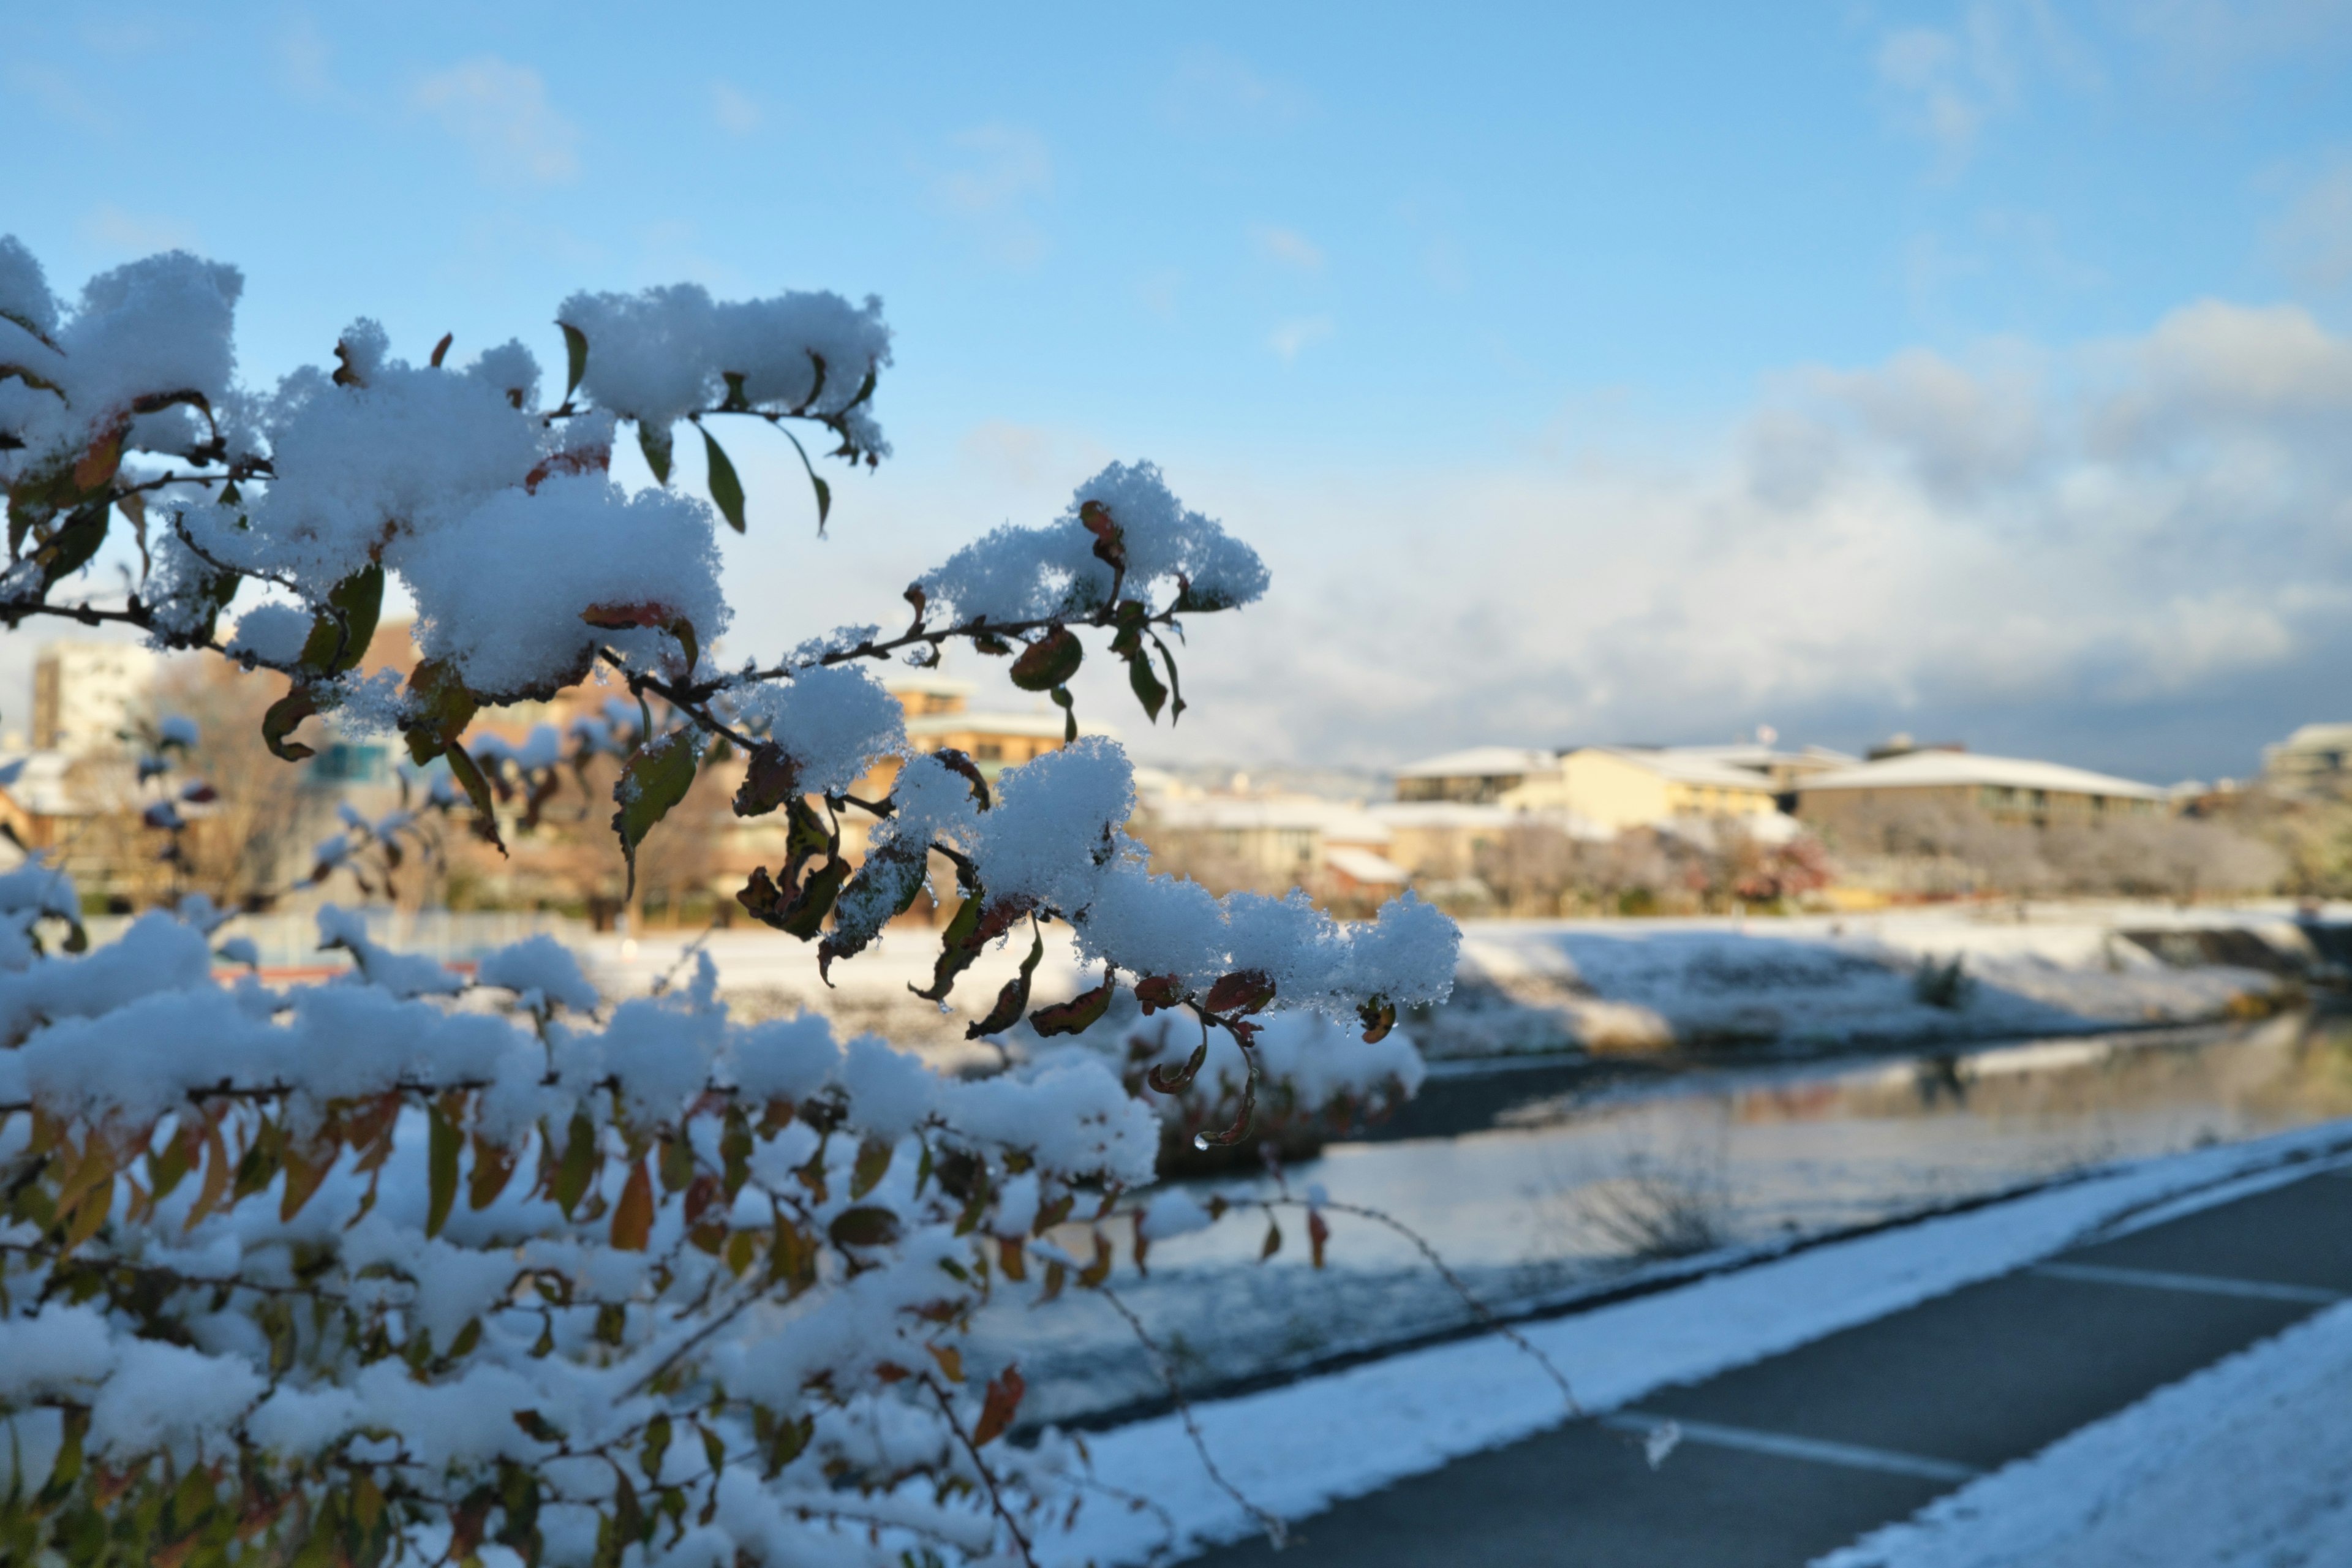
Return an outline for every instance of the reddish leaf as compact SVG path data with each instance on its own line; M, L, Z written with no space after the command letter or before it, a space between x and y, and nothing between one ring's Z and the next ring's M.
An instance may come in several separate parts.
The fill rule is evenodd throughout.
M1105 980L1097 986L1066 1002L1040 1008L1031 1016L1031 1026L1041 1037L1085 1032L1104 1016L1115 991L1115 970L1107 967Z
M1182 997L1182 982L1181 976L1172 973L1141 979L1135 984L1134 992L1144 1014L1147 1017L1160 1009L1172 1009L1180 1005Z
M1025 1393L1025 1384L1015 1366L1008 1366L1001 1375L987 1385L982 1415L974 1429L972 1440L974 1447L983 1446L1003 1434L1010 1426Z
M1118 573L1124 573L1127 562L1122 532L1113 521L1107 507L1097 500L1088 500L1081 506L1079 519L1082 524L1095 538L1093 553Z
M642 1156L633 1167L613 1216L611 1226L611 1246L621 1251L644 1251L647 1247L654 1213L653 1178Z
M1255 1013L1271 1002L1276 994L1276 982L1259 971L1244 970L1232 973L1222 977L1212 986L1204 1002L1207 1011L1220 1015Z
M771 741L759 743L749 754L744 778L732 802L735 816L751 818L771 813L788 800L802 794L799 787L797 764L782 748Z
M1013 661L1009 672L1014 685L1024 690L1045 691L1064 686L1081 666L1085 648L1079 638L1066 626L1057 626L1032 644Z

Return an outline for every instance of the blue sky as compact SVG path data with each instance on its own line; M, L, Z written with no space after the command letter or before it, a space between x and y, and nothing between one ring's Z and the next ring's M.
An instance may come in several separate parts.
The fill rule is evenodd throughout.
M72 8L16 17L0 78L0 132L17 150L1 216L68 291L92 271L175 244L239 264L244 372L260 383L324 353L345 321L373 314L416 355L445 330L475 346L519 334L560 361L550 319L566 292L695 279L729 297L814 285L885 297L899 351L877 403L899 456L842 490L834 541L818 546L782 453L738 454L760 503L734 565L738 646L768 649L830 619L889 616L897 585L972 531L1050 510L1108 456L1154 456L1181 492L1266 551L1277 587L1242 626L1197 628L1197 711L1174 739L1089 693L1148 755L1386 763L1461 743L1723 738L1756 724L1851 747L1895 727L2161 777L2250 771L2255 746L2305 718L2338 717L2352 564L2346 506L2352 382L2352 3L1959 5L1956 5L1539 7L1026 7L1013 20L963 7L707 6L660 28L620 6Z

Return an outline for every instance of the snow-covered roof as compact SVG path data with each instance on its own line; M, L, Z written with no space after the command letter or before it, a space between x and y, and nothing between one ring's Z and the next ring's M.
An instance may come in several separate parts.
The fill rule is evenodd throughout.
M1360 884L1404 886L1411 879L1405 869L1371 850L1349 847L1335 847L1327 850L1323 858L1327 866Z
M1390 828L1375 816L1357 806L1304 796L1246 797L1210 796L1199 798L1154 800L1148 805L1152 821L1164 826L1181 829L1313 831L1328 840L1360 845L1385 845L1391 837Z
M1066 719L1059 713L964 712L910 715L904 721L906 731L910 738L969 733L973 734L1060 739L1066 733Z
M1680 749L1651 749L1619 747L1594 747L1587 750L1633 763L1673 783L1755 792L1770 790L1770 781L1756 771L1684 753Z
M894 694L911 694L955 697L967 697L979 689L977 682L901 667L881 677L881 685Z
M2292 752L2301 751L2332 751L2352 748L2352 723L2330 722L2316 722L2301 725L2282 743L2267 750Z
M1413 828L1458 827L1507 827L1525 818L1526 814L1499 805L1444 801L1406 802L1376 802L1367 808L1372 816L1394 827Z
M1799 781L1800 793L1877 789L1945 787L1987 785L2075 795L2163 800L2168 792L2157 786L2052 763L1952 751L1921 751Z
M1852 767L1860 764L1863 759L1818 745L1809 745L1801 752L1780 752L1762 743L1750 742L1717 745L1685 745L1659 748L1665 754L1759 771L1796 765Z
M1555 753L1545 750L1495 746L1485 746L1444 754L1400 767L1393 775L1399 778L1487 777L1521 776L1555 771L1559 763Z
M89 791L78 788L71 773L77 759L60 751L0 753L0 770L21 763L12 778L0 784L0 791L24 811L36 816L72 816L91 815L100 808L89 795L101 791L129 799L130 777L127 765L105 766L102 777L92 776L80 781L89 786Z

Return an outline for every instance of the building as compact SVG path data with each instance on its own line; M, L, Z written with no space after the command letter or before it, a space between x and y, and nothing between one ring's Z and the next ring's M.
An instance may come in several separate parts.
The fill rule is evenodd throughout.
M1370 814L1390 831L1386 857L1419 882L1455 882L1476 877L1480 852L1501 842L1513 826L1536 819L1531 814L1501 805L1441 800L1381 803L1369 807Z
M34 673L33 749L77 757L124 750L121 735L146 707L156 664L155 656L143 646L131 642L64 640L49 643L38 652Z
M1778 813L1776 784L1766 773L1665 748L1587 747L1568 753L1560 762L1557 799L1548 802L1609 833L1693 817L1768 818Z
M1526 795L1531 784L1539 791L1558 775L1559 757L1549 751L1491 746L1444 754L1402 767L1395 774L1396 799L1401 802L1451 802L1484 805L1512 805Z
M2316 789L2344 786L2352 777L2352 723L2322 722L2302 725L2281 743L2263 748L2263 781L2279 794L2307 794Z
M1947 750L1913 752L1802 780L1799 786L1799 815L1810 824L1834 826L1841 821L1900 808L1977 813L2000 822L2042 827L2056 824L2092 824L2115 816L2155 816L2168 811L2168 792L2155 786L2055 763Z
M1296 887L1327 879L1349 892L1385 894L1402 889L1411 879L1406 870L1387 856L1392 831L1380 817L1357 805L1303 795L1248 796L1156 797L1135 825L1136 833L1156 849L1208 851L1268 883Z
M906 727L910 749L926 753L951 748L970 755L986 777L1061 747L1066 733L1066 715L1057 709L1036 708L1025 712L971 710L970 700L977 683L914 671L900 671L885 678L884 684L906 707ZM1085 732L1102 732L1100 726L1087 725Z
M1862 759L1824 747L1808 746L1799 752L1780 752L1761 741L1718 745L1690 745L1658 748L1664 755L1694 762L1710 763L1753 772L1768 777L1776 793L1784 797L1794 795L1801 780L1860 765ZM1783 799L1782 809L1793 803Z

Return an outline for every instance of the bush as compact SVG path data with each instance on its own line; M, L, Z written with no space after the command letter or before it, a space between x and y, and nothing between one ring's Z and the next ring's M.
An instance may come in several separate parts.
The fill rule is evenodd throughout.
M131 1563L466 1561L888 1562L1017 1556L1072 1503L1064 1444L1004 1445L1023 1395L1018 1369L966 1357L971 1313L989 1299L1106 1285L1113 1223L1151 1224L1129 1194L1152 1177L1156 1114L1099 1057L1068 1052L986 1081L951 1082L871 1037L841 1043L822 1020L732 1021L708 963L682 991L604 1007L562 949L541 940L491 955L475 983L380 946L347 911L320 914L321 941L354 961L348 983L292 989L214 983L219 910L194 899L86 953L70 883L37 864L0 881L0 1557ZM715 751L746 759L735 814L784 816L790 850L738 895L746 911L833 964L855 960L946 863L961 900L924 995L941 999L983 946L1064 921L1103 978L1076 996L1033 1005L1025 966L973 1034L1082 1035L1120 994L1190 1020L1203 1047L1150 1075L1146 1094L1185 1094L1216 1036L1255 1083L1257 1030L1290 1009L1355 1021L1370 1041L1449 988L1457 933L1410 896L1346 927L1297 900L1207 892L1151 872L1123 828L1134 799L1125 755L1088 740L986 781L967 757L910 754L897 704L866 669L963 642L1062 706L1095 633L1151 718L1182 711L1165 632L1260 597L1267 576L1252 550L1177 500L1150 463L1111 464L1045 525L1000 528L911 584L904 631L856 625L816 636L772 666L717 667L707 651L730 622L714 530L748 521L719 425L822 431L854 468L887 454L872 403L891 342L877 306L816 293L719 304L691 286L566 300L564 396L542 410L538 363L521 343L406 363L370 321L268 394L231 382L236 271L174 252L95 278L68 310L22 246L0 239L0 458L12 532L0 616L117 623L283 679L259 726L270 752L299 761L305 721L400 735L430 804L500 841L500 794L536 804L561 773L604 756L625 881ZM467 733L482 710L562 695L601 667L626 687L636 720L583 720L544 748L496 751ZM397 580L419 607L423 659L408 680L361 668L387 585ZM394 848L414 823L350 821L317 874ZM668 488L678 424L700 437L710 501ZM629 495L606 472L626 423L662 487ZM119 598L100 597L91 569L131 533L143 571ZM848 795L876 762L903 760L887 800ZM843 816L875 820L861 863L843 855ZM194 727L167 717L157 736L184 750ZM833 491L810 468L820 528ZM150 822L176 845L176 807Z

